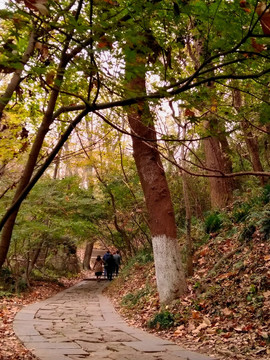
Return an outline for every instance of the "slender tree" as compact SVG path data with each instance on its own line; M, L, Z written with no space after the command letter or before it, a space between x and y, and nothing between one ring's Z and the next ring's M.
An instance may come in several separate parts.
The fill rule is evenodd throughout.
M44 139L49 130L54 119L53 115L63 80L66 68L69 63L76 54L81 51L82 47L80 46L75 49L70 55L69 48L72 36L73 29L72 32L66 38L61 55L60 60L54 82L47 108L42 121L35 138L26 164L20 181L18 185L12 202L15 203L30 180L34 171L40 151L42 147ZM16 218L20 207L18 205L15 211L10 215L2 231L0 245L0 269L5 261L10 244L12 234ZM80 1L75 18L78 19L79 13L80 15L82 1Z
M87 242L85 248L84 256L83 261L83 269L86 270L91 270L90 262L94 245L94 244L93 240L92 242Z
M248 119L243 119L241 122L241 126L246 144L254 171L263 172L263 167L260 158L258 142L257 138L255 137L253 133L250 125L247 120ZM241 109L243 105L243 101L241 92L236 88L233 92L233 103L235 108L238 112L242 110ZM267 181L266 177L260 176L262 177L259 177L261 185L264 186Z

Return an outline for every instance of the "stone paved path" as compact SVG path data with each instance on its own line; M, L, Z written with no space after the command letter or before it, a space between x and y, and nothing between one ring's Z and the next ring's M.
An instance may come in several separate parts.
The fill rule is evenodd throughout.
M130 327L115 311L109 300L101 292L107 284L107 281L99 282L86 280L44 301L26 306L16 315L13 326L17 337L41 360L69 360L90 359L99 360L103 359L114 360L208 360L214 359L194 352L187 351L171 342L163 340L142 330Z

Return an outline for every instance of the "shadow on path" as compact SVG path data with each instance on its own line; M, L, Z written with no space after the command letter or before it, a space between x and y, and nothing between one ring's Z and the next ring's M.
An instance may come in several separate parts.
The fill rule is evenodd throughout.
M101 360L105 359L113 360L212 360L208 356L185 350L173 343L162 339L138 329L130 327L115 311L109 300L102 294L102 290L107 286L107 282L84 281L44 301L26 306L16 315L13 325L15 333L28 349L41 360L69 360L90 359Z

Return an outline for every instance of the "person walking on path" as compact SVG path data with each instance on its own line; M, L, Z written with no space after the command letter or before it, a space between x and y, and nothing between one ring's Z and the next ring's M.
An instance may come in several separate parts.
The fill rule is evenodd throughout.
M103 258L104 266L104 277L107 277L107 268L108 266L107 261L111 254L109 250L106 250L108 251L104 254L102 260Z
M109 257L108 257L106 262L107 262L107 278L110 282L112 279L113 273L115 269L115 263L114 258L112 254L111 253Z
M94 271L95 269L95 274L97 278L98 283L99 282L101 278L103 271L103 261L100 256L101 255L98 255L95 261L93 268Z
M115 264L115 275L118 276L119 269L121 262L121 258L119 250L117 250L116 253L113 254L113 256Z

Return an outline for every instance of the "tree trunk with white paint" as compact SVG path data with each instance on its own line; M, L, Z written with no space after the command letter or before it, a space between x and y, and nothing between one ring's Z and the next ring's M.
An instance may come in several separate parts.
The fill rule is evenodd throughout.
M182 264L181 259L180 249L176 238L171 238L165 235L156 235L158 236L153 236L152 240L154 257L156 276L157 285L160 301L162 303L169 303L173 300L178 298L185 293L187 289L185 276Z
M149 217L149 226L151 231L156 275L157 286L161 303L168 303L182 295L187 289L179 245L177 239L177 233L174 212L170 194L165 174L156 143L156 133L152 117L147 103L142 101L135 106L130 106L128 110L128 119L131 130L134 135L133 140L133 153L145 198L147 208ZM129 82L129 90L141 94L145 93L145 74L141 73L140 75L136 74Z

